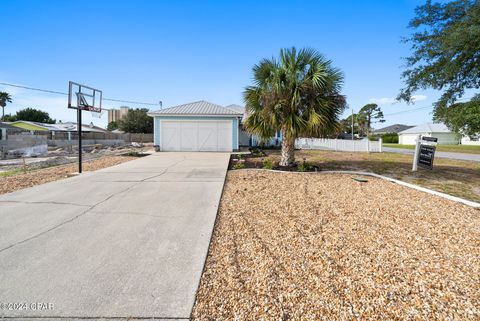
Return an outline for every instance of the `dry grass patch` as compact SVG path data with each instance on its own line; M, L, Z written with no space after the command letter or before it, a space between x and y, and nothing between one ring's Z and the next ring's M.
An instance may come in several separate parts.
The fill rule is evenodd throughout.
M434 196L370 177L367 183L354 182L349 175L277 173L244 170L229 172L207 261L192 316L196 319L239 320L264 318L272 320L303 319L345 320L352 319L454 319L477 320L480 316L480 211Z

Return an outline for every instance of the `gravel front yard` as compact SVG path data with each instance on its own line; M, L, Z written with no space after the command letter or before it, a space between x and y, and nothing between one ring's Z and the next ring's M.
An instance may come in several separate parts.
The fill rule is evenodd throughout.
M0 175L0 194L10 193L21 189L30 187L65 178L70 174L78 171L78 163L71 164L56 166L35 170L27 171L26 172L18 171L10 175ZM92 171L112 166L135 159L137 157L127 156L110 156L88 161L83 163L83 171Z
M480 211L466 206L378 179L368 177L366 183L352 181L352 175L280 173L249 170L229 171L209 254L192 315L196 319L301 319L347 320L352 319L449 319L480 320Z

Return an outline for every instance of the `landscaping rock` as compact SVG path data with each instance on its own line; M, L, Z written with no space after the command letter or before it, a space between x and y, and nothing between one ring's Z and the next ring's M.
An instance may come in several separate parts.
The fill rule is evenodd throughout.
M229 171L208 257L192 315L193 319L210 320L470 320L480 320L480 211L467 206L375 178L368 177L368 182L354 182L350 175L303 173L279 173L249 170Z

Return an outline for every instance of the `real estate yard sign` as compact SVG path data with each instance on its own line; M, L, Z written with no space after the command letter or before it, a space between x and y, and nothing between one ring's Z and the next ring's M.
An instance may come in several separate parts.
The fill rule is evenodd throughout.
M417 164L424 168L433 169L433 162L436 148L436 144L439 139L432 137L420 137L420 135L417 139L414 157L413 162L412 171L417 171Z

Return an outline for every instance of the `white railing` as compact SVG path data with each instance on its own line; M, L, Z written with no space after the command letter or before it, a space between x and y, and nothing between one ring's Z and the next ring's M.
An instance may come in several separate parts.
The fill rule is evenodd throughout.
M300 149L323 150L343 151L356 152L382 152L382 140L377 141L361 140L330 139L314 138L298 138L295 142L295 148Z

